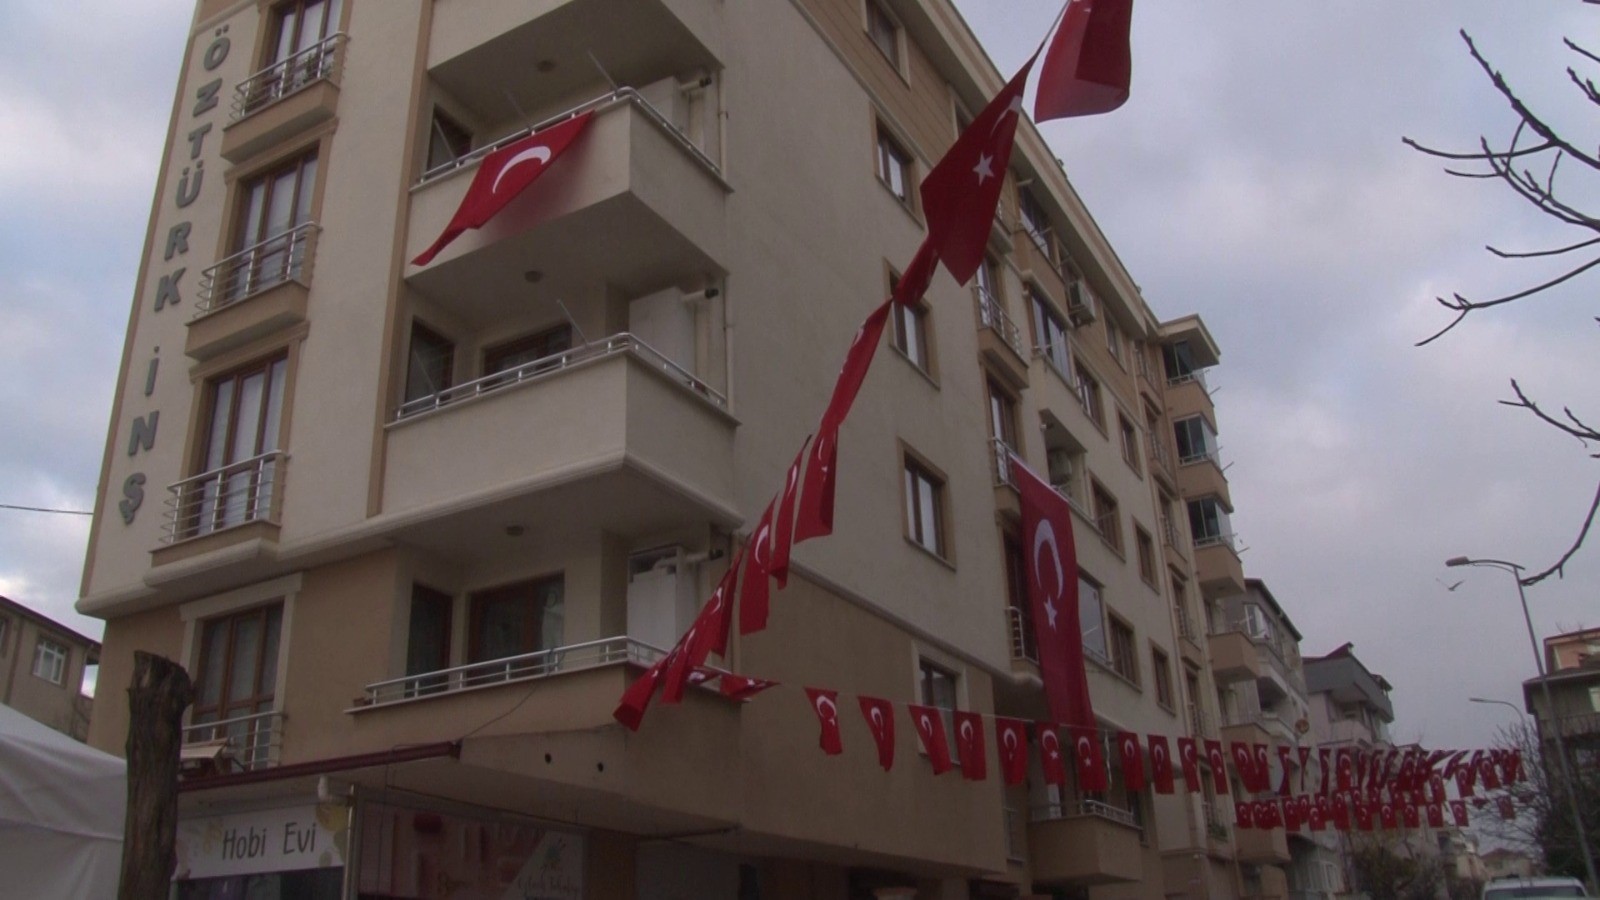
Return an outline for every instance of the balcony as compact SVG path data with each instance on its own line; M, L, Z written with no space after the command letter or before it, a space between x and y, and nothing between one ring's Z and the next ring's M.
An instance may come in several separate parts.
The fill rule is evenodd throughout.
M180 769L185 776L196 777L270 768L279 764L285 715L280 711L267 711L199 724L185 726L182 730L180 754Z
M1239 557L1235 547L1235 537L1230 533L1217 535L1196 535L1194 541L1194 559L1196 575L1203 594L1208 598L1239 594L1245 591L1244 575Z
M1247 829L1235 829L1235 842L1237 858L1240 862L1269 866L1285 864L1291 862L1291 855L1288 847L1286 830L1280 828L1251 828Z
M1217 450L1214 448L1201 453L1180 459L1176 475L1176 484L1180 494L1186 498L1213 496L1219 498L1223 505L1231 507L1229 487Z
M408 284L457 317L467 330L480 330L525 314L529 303L609 293L635 297L691 282L704 283L708 276L725 270L717 261L726 257L725 200L730 189L714 164L636 91L625 88L584 103L555 119L591 110L594 116L585 134L552 165L555 170L535 182L480 229L466 231L424 268L408 267ZM464 175L483 154L528 134L525 129L441 169L432 171L413 189L406 244L409 258L431 245L452 218L472 180Z
M1188 551L1176 521L1167 512L1161 512L1160 517L1160 530L1163 542L1167 549L1181 559L1187 559Z
M1207 712L1192 702L1187 705L1188 720L1193 736L1206 739L1217 739L1217 732L1215 723Z
M1202 631L1195 621L1193 616L1186 608L1178 607L1175 611L1180 639L1179 649L1184 658L1203 666L1205 662L1205 639Z
M237 163L332 118L336 109L346 36L342 33L333 35L252 75L236 86L229 124L224 127L221 153L224 159Z
M315 223L305 223L228 256L203 272L195 316L187 325L185 353L193 359L204 360L305 320L309 289L320 227Z
M1081 886L1135 882L1141 880L1144 868L1140 829L1129 812L1092 800L1083 800L1070 812L1058 805L1034 807L1028 829L1028 845L1032 879L1038 884L1058 886Z
M1015 390L1027 387L1029 374L1029 357L1022 331L1006 312L1000 301L981 286L975 286L974 293L980 352L996 372Z
M1558 734L1565 739L1600 737L1600 712L1564 715L1551 718L1540 717L1539 724L1548 739Z
M163 527L162 544L172 544L261 523L273 526L273 536L279 519L283 486L288 456L283 450L275 450L185 479L169 486Z
M560 674L626 663L648 666L666 655L662 650L624 636L619 636L499 659L476 662L470 664L371 683L365 686L359 707L376 707L389 704L429 699L465 691L548 678Z
M1173 453L1166 441L1161 438L1155 430L1147 430L1147 436L1148 456L1151 462L1151 469L1168 487L1177 487L1176 472L1173 463ZM1139 359L1145 359L1141 353Z
M1168 379L1165 397L1169 416L1174 422L1196 415L1205 414L1209 420L1215 421L1214 405L1207 387L1203 372L1198 370L1192 373Z
M659 533L687 522L739 522L733 501L733 438L737 422L725 409L725 398L626 332L481 378L405 405L387 427L383 510L394 517L397 536L446 553L476 554L489 540L502 540L507 526L546 537L593 528L625 536Z
M991 470L994 475L994 488L996 507L1000 512L1015 520L1020 519L1020 498L1017 486L1011 470L1013 449L1003 440L991 437L989 448Z
M1215 677L1219 683L1230 683L1235 681L1252 680L1260 676L1260 661L1253 644L1247 635L1239 631L1227 630L1211 634L1208 639L1210 656Z
M1255 880L1245 882L1241 896L1247 900L1287 900L1290 896L1287 875L1281 867L1274 865L1264 865L1257 871Z
M1231 829L1223 820L1221 815L1214 803L1202 801L1201 823L1205 833L1207 850L1209 855L1221 858L1234 858L1234 845L1230 839Z

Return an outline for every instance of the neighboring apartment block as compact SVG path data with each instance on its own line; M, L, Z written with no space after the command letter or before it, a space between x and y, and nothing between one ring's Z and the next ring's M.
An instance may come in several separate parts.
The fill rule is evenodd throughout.
M1395 720L1389 684L1382 676L1372 673L1353 652L1353 645L1346 643L1325 656L1303 658L1302 667L1310 710L1310 732L1313 743L1337 753L1340 748L1375 749L1389 744L1389 725ZM1353 836L1330 831L1313 836L1303 863L1297 866L1297 883L1312 897L1341 898L1367 896L1359 890L1349 858Z
M0 702L54 729L81 741L87 740L93 699L83 693L85 669L99 663L100 643L8 598L0 596Z
M1545 667L1546 675L1542 682L1536 677L1525 681L1523 687L1526 708L1533 713L1545 741L1558 734L1572 748L1600 751L1600 629L1585 629L1551 636L1544 639ZM1549 691L1548 703L1545 692L1546 686Z
M139 649L181 661L198 687L185 732L178 896L221 896L253 884L278 896L443 897L456 888L568 898L1284 897L1287 852L1236 845L1227 798L1199 795L1047 788L1037 764L1022 787L933 776L910 739L885 773L852 718L843 757L822 756L800 685L1030 719L1045 718L1007 450L1016 452L1073 502L1091 694L1104 729L1217 738L1226 698L1229 725L1290 735L1305 709L1287 617L1239 565L1206 373L1220 353L1200 318L1156 316L1031 124L1022 124L983 269L965 289L939 274L919 307L899 309L841 439L836 534L800 546L767 630L734 641L727 665L783 685L745 705L698 690L629 733L610 718L622 689L682 633L744 542L824 404L851 336L925 236L915 185L1004 81L948 0L199 0L180 78L113 409L79 609L107 620L101 690L120 697ZM446 228L483 153L541 123L586 110L593 120L547 174L482 229L464 234L424 267L409 262ZM90 742L119 753L128 725L125 705L102 705Z

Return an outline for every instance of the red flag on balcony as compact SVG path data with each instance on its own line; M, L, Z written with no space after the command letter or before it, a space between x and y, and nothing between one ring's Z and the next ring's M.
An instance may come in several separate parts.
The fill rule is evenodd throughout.
M1464 800L1452 800L1447 802L1450 810L1454 825L1458 827L1467 827L1469 824L1469 817L1467 805Z
M412 260L413 265L425 266L446 246L467 230L479 228L486 223L549 168L554 161L582 132L592 117L592 110L568 119L494 151L484 157L455 214L435 242Z
M1268 746L1262 742L1253 745L1253 768L1256 787L1252 789L1259 792L1271 791L1271 776Z
M1281 772L1280 783L1278 789L1279 797L1289 797L1291 793L1291 755L1293 748L1281 745L1277 749Z
M1082 791L1104 791L1109 789L1109 775L1103 755L1098 729L1071 727L1068 732L1073 735L1075 756L1077 764L1078 787Z
M937 269L939 261L938 251L930 234L919 247L912 260L896 283L891 298L895 303L904 306L914 306L924 295Z
M787 585L790 556L793 538L796 502L805 455L811 436L807 435L786 474L783 492L780 500L773 534L772 551L769 572L781 589Z
M671 654L662 681L662 703L673 704L680 702L691 673L702 666L711 652L725 653L731 620L733 592L742 555L742 551L736 551L716 589Z
M1418 808L1414 805L1410 803L1405 803L1400 808L1401 821L1406 829L1416 829L1421 827L1421 817Z
M973 781L981 781L986 779L986 750L982 717L979 713L957 710L952 713L955 731L957 752L959 757L963 778Z
M1010 459L1010 471L1018 491L1023 534L1024 563L1028 571L1028 590L1038 654L1040 673L1052 717L1070 727L1092 729L1097 727L1089 692L1079 613L1079 581L1071 508L1067 500L1013 454Z
M626 688L617 707L612 716L631 731L637 731L663 675L669 656L655 662Z
M1229 750L1237 773L1244 789L1248 792L1257 791L1254 773L1254 759L1253 754L1248 743L1235 741L1229 743Z
M747 561L739 587L739 634L744 635L765 629L768 621L770 592L769 575L772 545L772 518L778 498L774 498L765 509L746 546L748 550Z
M928 229L928 241L936 247L938 256L957 283L965 286L981 263L1012 152L1014 135L1023 107L1022 95L1035 58L1030 58L968 126L921 183L920 192Z
M1069 117L1093 115L1111 111L1121 106L1129 95L1131 80L1131 56L1130 41L1132 0L1070 0L1061 23L1045 54L1034 109L1034 120L1040 122Z
M880 766L887 772L891 769L894 761L895 743L894 710L890 701L861 694L858 699L861 711L876 744Z
M1204 741L1207 758L1212 773L1214 792L1218 795L1224 795L1229 793L1229 784L1226 773L1226 762L1221 741L1208 739Z
M837 691L808 687L804 687L805 692L820 724L819 746L827 755L838 755L843 751L837 705Z
M942 714L937 707L908 704L912 719L925 751L927 753L935 775L942 774L953 767L944 729Z
M724 697L737 701L744 701L769 688L776 686L779 682L731 673L723 673L719 681L719 688Z
M1045 782L1049 784L1064 787L1067 780L1065 762L1062 754L1059 733L1059 724L1051 722L1037 722L1036 729L1040 743L1041 765Z
M1189 793L1197 793L1202 790L1198 760L1197 746L1194 739L1186 737L1180 737L1176 739L1182 775Z
M1027 767L1027 736L1026 723L1021 720L995 716L995 733L999 763L1003 780L1006 785L1017 785L1025 782ZM1059 750L1057 756L1059 763Z
M1162 794L1171 794L1175 792L1175 779L1167 736L1150 734L1147 739L1151 763L1151 779L1154 792Z
M1236 828L1240 830L1249 830L1255 827L1254 815L1255 811L1255 805L1253 801L1241 800L1234 803Z
M1125 786L1129 791L1138 792L1144 790L1145 778L1140 742L1137 735L1131 732L1118 731L1116 737Z
M805 473L805 479L797 500L798 509L793 539L796 543L832 533L838 433L862 385L881 338L892 301L886 300L871 312L856 333L819 426L816 440L812 445Z

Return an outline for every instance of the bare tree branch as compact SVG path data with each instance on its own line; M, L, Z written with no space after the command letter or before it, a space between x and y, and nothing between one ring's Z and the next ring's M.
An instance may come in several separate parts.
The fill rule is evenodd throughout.
M1596 237L1565 247L1539 251L1527 251L1517 252L1501 250L1491 245L1485 247L1490 253L1501 258L1512 259L1530 258L1559 255L1586 247L1600 244L1600 237Z
M1600 65L1600 57L1577 44L1569 38L1563 38L1564 45L1574 52Z
M1533 586L1553 574L1564 578L1564 567L1582 546L1600 508L1600 486L1597 486L1596 495L1586 516L1581 529L1573 543L1553 565L1541 572L1522 578L1521 583L1525 586Z
M1547 143L1538 146L1515 151L1491 151L1468 153L1456 153L1444 151L1429 147L1409 137L1401 137L1402 143L1424 154L1440 158L1467 161L1500 158L1510 159L1517 156L1534 155L1553 148L1555 144ZM1471 177L1493 177L1480 174L1462 173L1451 173Z
M1566 152L1587 166L1600 172L1600 159L1583 152L1563 139L1549 126L1529 109L1511 89L1499 72L1493 68L1479 52L1470 35L1464 29L1459 32L1466 43L1473 58L1490 78L1492 83L1522 120L1538 135Z

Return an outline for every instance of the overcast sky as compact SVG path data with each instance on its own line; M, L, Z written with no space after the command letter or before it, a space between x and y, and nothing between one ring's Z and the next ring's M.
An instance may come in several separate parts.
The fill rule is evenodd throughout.
M1512 711L1468 703L1469 695L1516 701L1533 664L1511 577L1489 569L1445 569L1443 559L1462 554L1547 566L1577 531L1600 471L1581 446L1501 405L1513 375L1554 409L1568 403L1600 420L1595 294L1600 276L1507 309L1480 313L1430 348L1411 345L1448 321L1432 297L1454 291L1485 297L1552 274L1549 263L1495 261L1483 244L1526 250L1571 240L1493 183L1457 180L1399 142L1403 134L1454 149L1506 135L1513 120L1456 35L1465 27L1526 97L1590 148L1596 146L1599 118L1564 81L1567 64L1600 79L1561 46L1561 36L1593 33L1600 8L1574 0L1228 0L1141 0L1135 5L1133 98L1115 114L1042 126L1073 182L1161 318L1200 312L1224 352L1211 376L1247 573L1266 581L1304 635L1302 652L1321 655L1350 640L1365 663L1395 684L1396 737L1437 746L1484 746ZM91 509L134 280L192 0L23 0L0 4L0 325L9 342L0 359L0 504ZM73 614L88 527L87 517L0 510L0 592L97 637L101 624ZM1059 8L1059 0L956 0L997 64L1008 76L1033 49ZM1567 577L1528 590L1539 634L1600 623L1600 536L1568 566Z

